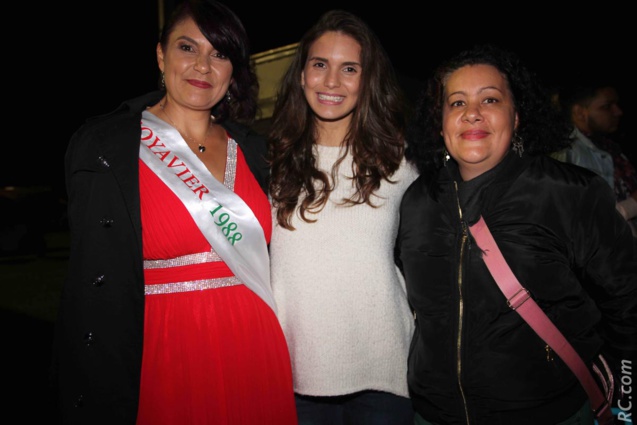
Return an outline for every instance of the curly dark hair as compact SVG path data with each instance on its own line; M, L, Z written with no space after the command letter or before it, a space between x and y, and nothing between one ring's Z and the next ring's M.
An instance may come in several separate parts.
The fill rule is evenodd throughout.
M259 89L258 81L250 54L250 45L247 33L239 17L223 3L212 0L182 0L175 8L163 28L159 39L162 49L166 49L169 38L176 25L187 18L192 18L208 41L221 53L228 57L233 67L232 81L229 87L230 99L225 98L214 107L212 111L218 124L228 119L250 123L254 120L258 109L257 101Z
M490 65L498 69L507 81L519 119L516 134L523 142L525 155L540 155L549 154L569 145L568 136L571 128L552 102L549 90L543 86L540 79L522 63L519 57L511 51L492 44L480 44L459 53L449 59L436 69L416 104L413 120L409 123L406 135L408 144L406 155L409 160L414 162L420 173L435 176L443 165L444 140L441 135L445 86L450 74L467 65Z
M308 211L318 211L325 205L333 188L334 174L346 153L336 163L331 177L317 168L313 147L316 140L316 118L305 97L301 84L301 76L312 44L326 32L336 32L350 36L360 44L362 69L359 98L354 110L350 128L343 144L353 156L353 171L356 193L349 199L344 199L343 203L352 205L366 203L373 206L371 198L384 179L391 182L390 178L398 168L404 156L404 134L406 123L405 112L407 104L396 74L387 54L377 37L364 21L350 12L339 10L331 10L324 14L301 39L294 57L281 82L274 110L269 136L269 159L271 167L271 178L270 191L273 204L277 209L277 221L283 228L294 229L290 222L302 192L304 197L299 206L301 218L307 222L313 222L304 214ZM320 183L316 189L315 182Z

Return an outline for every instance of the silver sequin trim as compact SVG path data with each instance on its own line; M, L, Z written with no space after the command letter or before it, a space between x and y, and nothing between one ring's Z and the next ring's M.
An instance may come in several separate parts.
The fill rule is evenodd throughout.
M173 293L186 292L219 288L233 286L243 284L237 277L233 276L234 277L209 279L181 282L149 285L145 285L145 295L152 295Z
M144 269L149 269L166 268L189 265L222 261L221 257L213 250L206 252L186 255L166 260L144 260Z
M237 144L235 140L230 138L227 145L227 153L226 168L224 178L224 185L230 190L234 191L234 187L236 174L237 154Z

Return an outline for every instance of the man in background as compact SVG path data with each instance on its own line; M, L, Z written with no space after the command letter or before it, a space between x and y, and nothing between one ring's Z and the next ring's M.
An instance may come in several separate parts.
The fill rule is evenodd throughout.
M573 131L570 136L572 143L570 147L551 155L558 160L575 164L591 170L603 177L614 190L617 201L617 209L627 221L631 227L633 234L637 239L637 178L636 169L622 150L621 146L615 139L623 112L619 105L619 95L614 85L603 81L581 84L562 89L557 96L558 104L565 116L573 124Z

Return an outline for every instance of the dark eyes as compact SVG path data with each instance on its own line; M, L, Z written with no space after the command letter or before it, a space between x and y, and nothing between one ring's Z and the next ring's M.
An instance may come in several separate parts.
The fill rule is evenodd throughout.
M347 66L343 68L343 72L348 73L355 73L357 72L357 68L352 66ZM326 63L322 62L317 62L312 65L314 67L321 68L323 69L327 67Z
M486 104L492 104L497 103L500 101L498 99L491 97L489 97L482 100L481 103ZM450 103L450 106L455 107L457 107L466 105L466 102L463 100L457 100Z
M180 45L179 44L179 49L185 52L190 52L195 53L195 48L194 46L190 44L185 43ZM218 51L215 50L211 55L213 57L219 59L223 59L223 60L227 59L227 56Z

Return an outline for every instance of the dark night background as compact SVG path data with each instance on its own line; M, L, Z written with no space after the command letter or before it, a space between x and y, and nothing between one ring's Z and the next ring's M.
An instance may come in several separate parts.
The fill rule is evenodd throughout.
M53 324L68 255L68 242L64 222L65 201L63 157L71 134L89 117L111 111L125 99L140 95L157 87L158 75L155 53L162 6L167 14L178 0L130 1L112 0L107 2L43 3L12 3L5 11L5 22L12 22L17 29L5 30L4 71L4 118L5 130L0 177L0 191L6 195L6 186L16 186L26 190L28 202L22 202L24 210L10 207L9 197L0 197L2 218L0 269L0 319L8 345L4 345L5 363L9 369L9 383L16 383L10 390L17 400L10 402L11 409L25 423L32 414L55 424L51 395L46 388ZM349 10L364 18L377 33L401 77L408 82L423 82L438 62L448 55L477 42L494 42L516 51L547 85L556 87L587 74L605 74L613 78L623 100L623 124L633 134L635 88L628 76L634 65L634 15L627 7L607 2L596 2L585 10L572 10L555 2L543 6L533 2L510 3L503 7L485 3L388 1L379 3L344 1L299 2L291 6L283 6L275 2L227 1L243 21L251 39L252 52L256 53L297 42L306 29L324 12L335 7ZM39 240L40 246L32 249L38 257L6 256L7 236L20 226L42 232L53 232L54 239ZM414 99L417 93L410 88L409 97Z
M11 120L6 127L4 165L0 179L0 185L61 185L63 177L63 154L71 134L89 116L110 111L123 100L156 88L158 74L155 51L159 28L158 12L162 4L167 13L178 0L163 0L148 2L114 0L106 2L82 2L71 7L52 2L38 7L37 16L28 19L34 25L28 31L35 40L26 42L19 33L14 36L17 42L5 51L5 80L11 101L4 113ZM337 7L352 11L364 18L377 33L400 74L407 79L423 80L444 56L477 42L496 42L517 51L548 85L555 86L586 73L606 73L615 79L620 90L625 111L624 121L632 121L634 108L626 103L634 98L635 90L627 75L634 65L634 23L628 19L633 15L626 7L607 2L597 2L583 10L570 9L556 3L543 7L535 3L510 4L505 10L485 2L466 6L455 2L417 3L398 0L376 4L344 1L300 2L293 6L285 7L275 2L227 1L243 21L251 39L253 53L297 42L305 30L326 10Z

